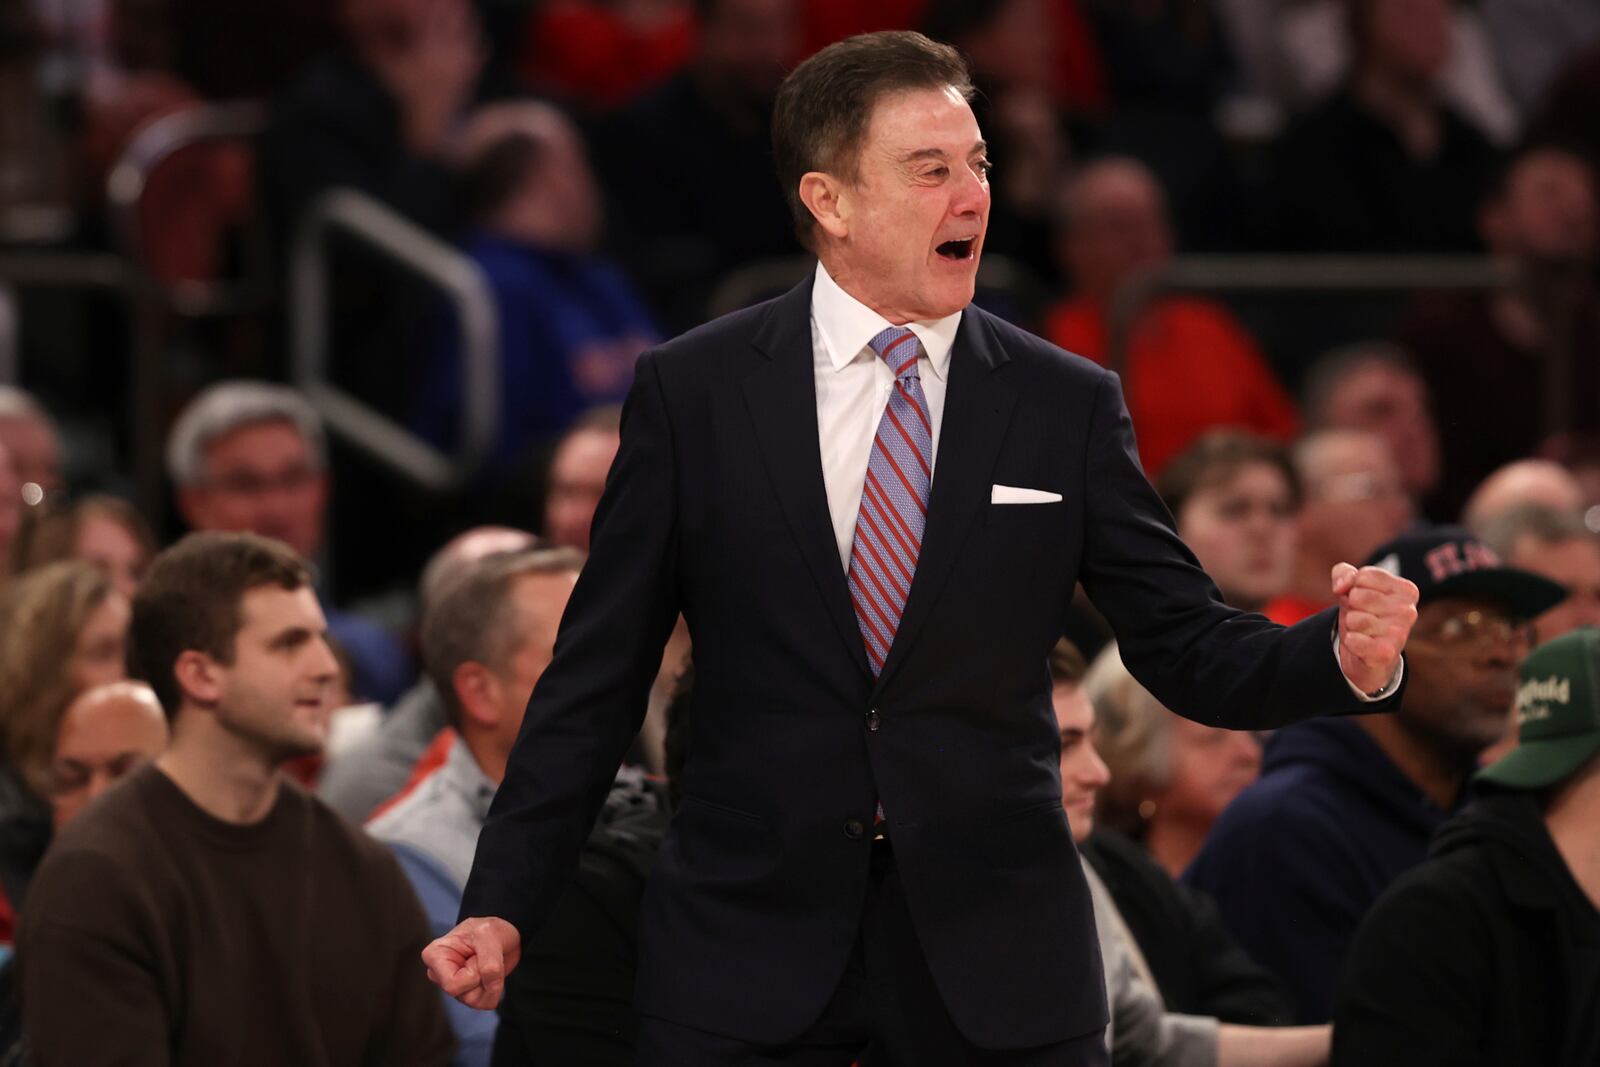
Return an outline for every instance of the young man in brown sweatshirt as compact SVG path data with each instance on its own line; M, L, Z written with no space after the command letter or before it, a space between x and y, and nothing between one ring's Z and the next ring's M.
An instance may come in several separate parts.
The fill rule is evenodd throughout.
M41 867L19 937L24 1029L39 1067L91 1067L110 1063L183 1067L326 1067L446 1064L453 1042L436 994L414 964L430 934L419 904L388 850L349 825L280 772L283 761L319 750L326 739L336 664L325 640L326 625L303 562L285 545L252 535L206 533L188 537L155 559L135 601L127 646L131 671L151 683L172 723L172 743L164 754L99 798L58 838Z

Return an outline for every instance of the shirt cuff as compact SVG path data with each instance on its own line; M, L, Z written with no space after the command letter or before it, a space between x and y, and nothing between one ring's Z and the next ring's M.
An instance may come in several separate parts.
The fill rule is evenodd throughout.
M1394 693L1402 681L1405 663L1402 655L1389 680L1383 687L1372 693L1363 692L1344 672L1340 663L1340 671L1350 689L1359 701L1365 703L1375 703L1383 700ZM1337 664L1339 660L1340 645L1338 633L1336 628L1332 636L1333 652Z

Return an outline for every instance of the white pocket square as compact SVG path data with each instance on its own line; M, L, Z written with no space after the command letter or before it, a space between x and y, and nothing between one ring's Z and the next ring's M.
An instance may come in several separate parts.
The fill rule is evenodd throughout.
M991 493L991 504L1036 504L1062 501L1062 494L1035 489L994 484Z

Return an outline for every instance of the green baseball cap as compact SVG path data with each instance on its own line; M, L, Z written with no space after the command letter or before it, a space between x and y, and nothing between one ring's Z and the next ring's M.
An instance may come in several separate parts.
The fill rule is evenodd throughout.
M1523 662L1516 704L1519 731L1517 748L1478 774L1479 779L1515 789L1541 789L1566 780L1600 750L1600 629L1585 628L1560 636L1534 649Z

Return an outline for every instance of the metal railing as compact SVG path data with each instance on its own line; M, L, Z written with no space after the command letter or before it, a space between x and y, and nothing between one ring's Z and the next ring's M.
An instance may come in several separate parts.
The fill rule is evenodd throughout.
M1291 255L1281 256L1182 256L1159 268L1139 274L1123 284L1112 299L1108 317L1107 358L1109 368L1124 374L1134 325L1147 303L1166 292L1325 294L1354 293L1400 293L1423 290L1491 289L1514 283L1517 275L1483 257L1406 257Z
M319 196L298 223L289 255L289 303L292 378L334 431L372 458L426 489L446 492L471 480L499 437L501 376L499 326L488 280L473 261L370 196L351 189L333 189ZM454 307L459 334L463 432L453 455L447 455L373 407L332 383L329 373L329 237L336 232L356 239L441 290Z

